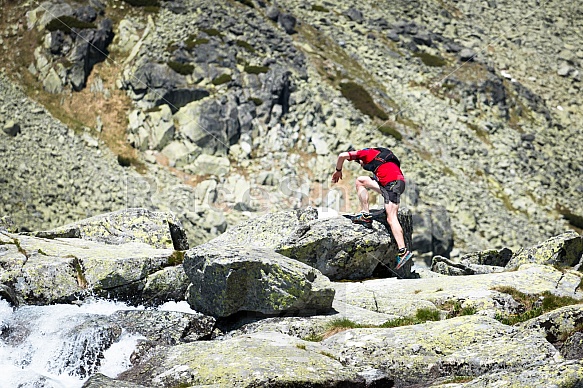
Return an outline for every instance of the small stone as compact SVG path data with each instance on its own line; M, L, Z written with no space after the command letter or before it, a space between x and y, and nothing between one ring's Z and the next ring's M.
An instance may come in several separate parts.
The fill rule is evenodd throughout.
M463 48L459 53L460 60L464 62L473 61L476 55L476 53L472 50L468 48Z
M572 70L571 66L564 64L566 65L563 65L558 69L557 74L562 77L567 77L570 73Z
M21 133L21 129L19 124L16 123L12 120L11 120L5 124L3 128L3 132L10 136L14 137L18 134Z

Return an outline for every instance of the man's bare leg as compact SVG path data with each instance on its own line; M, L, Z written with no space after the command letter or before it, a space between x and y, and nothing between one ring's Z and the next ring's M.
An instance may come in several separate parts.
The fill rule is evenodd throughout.
M399 205L390 201L388 204L385 204L385 208L387 216L387 220L399 249L406 247L404 240L403 231L398 219L398 211Z
M371 189L381 194L380 188L378 183L371 178L367 176L359 176L356 180L355 184L358 197L361 207L361 211L368 213L369 211L369 204L368 200L369 198L367 189Z

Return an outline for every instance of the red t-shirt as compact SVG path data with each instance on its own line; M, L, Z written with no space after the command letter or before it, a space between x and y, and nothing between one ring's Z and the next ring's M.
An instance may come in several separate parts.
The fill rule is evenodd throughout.
M388 162L379 166L375 174L380 184L384 186L391 182L396 180L400 180L405 181L404 176L398 165L392 162ZM362 160L364 164L369 163L381 152L375 149L371 148L355 151L349 152L350 158L349 160Z

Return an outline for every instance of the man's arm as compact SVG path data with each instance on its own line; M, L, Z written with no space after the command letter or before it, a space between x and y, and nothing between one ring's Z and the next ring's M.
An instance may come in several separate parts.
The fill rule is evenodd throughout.
M343 164L345 160L350 160L350 156L349 152L343 152L339 154L335 168L336 168L336 170L333 174L332 179L332 183L337 183L341 178L342 180L342 172Z

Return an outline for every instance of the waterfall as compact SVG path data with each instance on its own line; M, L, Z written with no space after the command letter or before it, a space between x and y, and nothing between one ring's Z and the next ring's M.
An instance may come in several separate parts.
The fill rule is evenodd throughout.
M108 301L92 301L77 305L25 306L14 309L5 301L0 298L0 388L32 387L63 388L81 387L90 376L97 372L113 377L130 367L129 357L134 350L138 340L144 337L127 334L119 325L107 318L116 311L134 309L124 304Z

